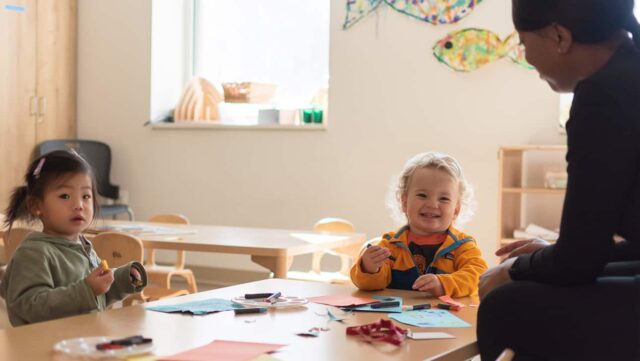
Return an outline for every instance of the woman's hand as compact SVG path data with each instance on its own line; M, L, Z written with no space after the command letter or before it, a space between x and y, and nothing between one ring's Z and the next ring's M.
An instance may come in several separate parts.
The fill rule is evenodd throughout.
M372 246L367 248L362 257L361 262L362 269L366 273L374 274L378 272L380 268L389 257L391 254L390 249L378 246Z
M444 290L442 285L439 279L436 275L432 274L426 274L417 278L412 287L413 289L425 292L429 292L432 296L437 297L444 295Z
M482 300L489 292L490 292L494 289L507 283L512 282L512 280L508 272L513 263L515 262L516 258L509 258L501 263L500 265L491 268L480 277L479 286L479 295Z
M550 245L550 243L544 240L540 239L530 239L526 240L522 240L511 243L499 249L495 252L495 256L504 257L501 263L502 263L511 258L516 257L523 254L529 254L534 252L540 249Z

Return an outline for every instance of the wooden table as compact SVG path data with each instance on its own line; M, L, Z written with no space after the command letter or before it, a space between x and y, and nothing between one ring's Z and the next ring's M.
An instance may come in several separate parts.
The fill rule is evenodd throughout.
M285 278L294 256L325 250L336 250L341 253L356 254L366 239L365 235L361 233L334 233L292 230L257 228L215 226L203 225L184 225L117 221L96 221L96 226L115 226L119 225L130 226L140 225L140 226L169 228L194 233L175 237L144 235L139 235L145 247L158 249L241 254L250 255L253 262L265 267L274 273L274 278Z
M94 336L126 336L138 334L153 338L156 347L154 354L160 356L168 356L209 343L214 339L287 344L272 356L280 360L310 361L315 360L466 360L477 354L475 329L477 308L468 306L453 314L472 324L472 328L426 329L395 323L401 327L423 332L442 331L455 335L454 339L417 341L408 339L399 347L382 348L362 342L351 336L346 336L345 327L373 322L388 315L381 313L354 313L348 316L345 323L329 322L325 314L328 306L310 303L303 308L271 310L267 314L235 316L231 311L199 316L163 313L145 310L143 304L135 306L29 325L0 331L0 360L64 360L68 357L52 352L53 344L65 339ZM383 295L403 296L405 304L425 303L426 299L422 293L411 291L387 290L373 293L357 291L354 287L320 283L275 279L268 279L151 303L146 305L170 304L212 298L222 298L229 299L247 293L280 291L285 295L308 297L335 294L364 296ZM295 335L314 327L328 327L330 331L322 332L318 338L305 338ZM467 298L460 300L466 304L477 301Z

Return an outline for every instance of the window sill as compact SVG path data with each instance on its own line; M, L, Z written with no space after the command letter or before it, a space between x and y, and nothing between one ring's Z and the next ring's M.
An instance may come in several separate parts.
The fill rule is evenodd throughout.
M326 123L318 124L287 125L275 124L236 124L222 123L200 122L181 122L179 123L151 123L150 125L153 130L192 130L196 129L217 130L267 130L271 131L275 130L296 131L327 131Z

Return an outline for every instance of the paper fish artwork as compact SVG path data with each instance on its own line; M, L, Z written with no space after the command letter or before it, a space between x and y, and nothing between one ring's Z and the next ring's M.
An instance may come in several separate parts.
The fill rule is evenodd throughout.
M534 69L531 65L526 62L524 48L520 43L518 35L515 31L503 41L496 33L488 30L473 28L469 28L450 33L436 43L433 48L433 54L440 62L457 71L462 72L471 72L485 65L503 58L507 57L513 62L527 69Z
M346 6L347 14L343 25L343 29L347 29L365 17L379 8L383 2L395 10L406 15L435 25L456 23L471 13L482 0L347 0Z

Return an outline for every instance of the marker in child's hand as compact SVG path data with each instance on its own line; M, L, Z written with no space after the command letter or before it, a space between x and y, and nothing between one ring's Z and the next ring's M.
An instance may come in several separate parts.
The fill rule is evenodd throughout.
M135 267L131 267L130 272L130 278L131 282L134 287L140 287L144 285L144 282L141 277L140 273Z
M393 261L396 261L396 258L394 256L390 255L388 258ZM368 248L372 246L372 244L367 244L366 248Z
M102 260L100 266L101 270L101 274L105 274L109 269L108 262L106 260Z

